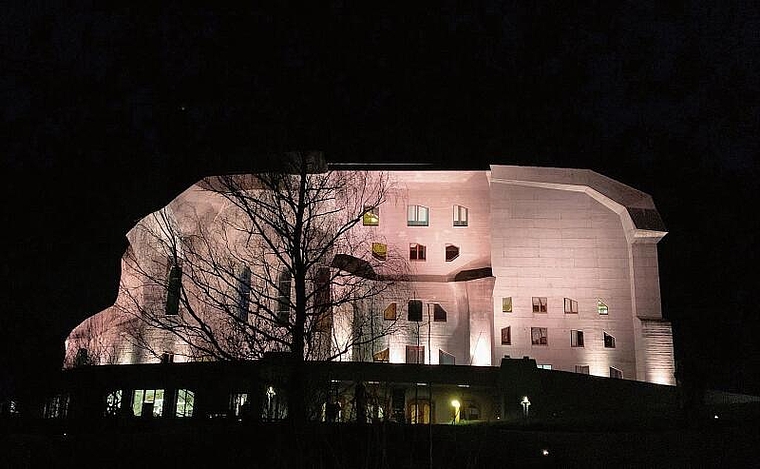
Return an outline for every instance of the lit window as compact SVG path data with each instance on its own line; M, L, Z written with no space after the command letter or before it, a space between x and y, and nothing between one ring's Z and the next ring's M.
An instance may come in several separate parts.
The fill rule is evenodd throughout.
M502 312L507 313L511 313L512 311L512 298L510 297L503 297L502 300Z
M439 349L439 364L444 365L455 365L455 356L451 354Z
M615 348L616 344L615 339L613 336L605 332L603 332L604 340L604 347L607 348Z
M386 363L389 362L389 348L380 351L373 354L373 360L376 362L382 362Z
M426 247L423 245L415 243L410 243L410 260L426 261Z
M249 408L247 404L248 400L248 393L232 393L230 396L230 410L232 414L237 417L241 417L246 411Z
M68 415L69 399L69 394L58 394L46 400L43 413L43 418L64 418Z
M141 417L161 417L163 409L164 391L163 389L150 389L146 390L135 390L133 396L132 408L134 416Z
M532 297L532 311L535 313L547 313L547 297Z
M460 251L459 247L451 244L447 244L445 248L445 261L447 262L451 262L455 260L455 259L459 257Z
M552 370L552 365L550 364L537 364L537 368L539 369Z
M422 300L409 300L408 305L408 320L418 322L422 321Z
M578 302L575 300L569 298L565 298L564 301L564 312L567 314L577 314L578 312Z
M118 416L121 408L122 398L122 390L117 390L107 394L105 401L105 406L104 415L109 416Z
M588 365L575 365L575 373L582 374L586 374L586 375L590 374L590 369Z
M453 226L468 226L468 208L458 205L453 205Z
M608 307L603 301L599 300L597 302L597 306L598 314L601 315L608 315Z
M408 422L412 424L426 424L430 423L431 409L430 403L428 400L418 399L410 402L408 406Z
M278 320L283 323L288 323L290 314L291 278L289 272L284 271L280 273L278 280L278 306L277 310L278 316Z
M427 207L420 205L408 205L407 210L408 208L407 226L428 226L429 222L429 211Z
M511 326L508 326L501 329L501 344L504 345L511 345Z
M383 314L384 318L384 320L396 320L397 318L397 304L394 302L388 305L385 309Z
M412 346L408 345L406 348L406 363L417 364L425 364L425 346Z
M387 260L387 245L383 243L378 243L372 242L372 255L375 259L383 261Z
M177 393L175 405L175 416L181 418L188 417L192 417L193 413L194 405L194 394L192 391L185 389L179 389Z
M447 320L447 313L445 309L438 304L437 303L433 305L433 312L434 322L446 322Z
M623 378L623 374L622 370L620 370L614 367L610 367L609 370L609 374L610 378L621 379Z
M379 207L364 206L363 223L364 226L379 226Z
M531 339L532 345L548 345L548 337L547 328L531 327Z
M180 292L181 288L182 272L181 268L177 263L173 263L170 268L167 285L166 311L166 315L172 315L170 316L178 315L179 311Z
M571 330L571 347L584 347L584 338L583 331L579 330Z

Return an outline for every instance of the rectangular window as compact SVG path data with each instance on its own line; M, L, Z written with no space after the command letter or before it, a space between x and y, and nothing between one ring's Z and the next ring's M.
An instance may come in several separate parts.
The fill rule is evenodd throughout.
M548 333L547 328L531 327L531 339L532 345L537 345L541 346L548 345Z
M511 326L508 326L501 329L501 344L504 345L511 345Z
M616 347L616 343L615 338L611 335L605 332L603 332L604 343L604 347L607 348L614 348Z
M379 226L379 207L364 206L363 223L364 226Z
M410 243L410 255L409 259L411 260L426 261L426 247L423 245L414 243Z
M547 297L532 297L532 309L534 313L547 313Z
M444 351L439 349L439 364L444 365L455 365L455 356Z
M63 418L67 417L69 404L69 394L58 394L46 400L43 412L43 418Z
M447 314L446 310L437 303L433 305L433 312L434 322L446 322L447 320Z
M407 345L406 348L406 363L417 364L425 364L425 346L411 346Z
M601 315L608 315L608 307L603 301L599 300L597 302L597 306L598 314Z
M192 417L194 408L194 392L186 389L178 389L176 398L175 407L175 416L179 418Z
M118 416L121 408L122 400L122 390L117 390L112 392L111 392L106 395L104 415L107 416Z
M510 297L503 297L502 300L502 312L507 313L511 313L512 311L512 298Z
M588 365L575 365L575 373L590 375L590 369Z
M581 330L571 330L571 347L584 347L584 338L583 331Z
M468 210L465 206L455 205L453 207L453 226L468 226Z
M164 391L163 389L149 389L145 390L135 390L133 396L132 408L134 416L141 417L161 417L163 409Z
M621 379L623 379L623 372L620 370L614 367L609 367L609 372L610 378Z
M422 321L422 300L409 300L408 305L408 321L413 321L418 322Z
M564 310L565 314L578 314L578 302L575 300L568 298L564 298Z
M247 404L248 402L248 393L232 393L230 396L230 412L236 417L241 417L246 411L249 407Z
M179 308L182 280L182 269L178 264L174 263L170 268L167 284L167 293L165 314L171 316L175 316L179 314Z
M408 208L407 226L429 226L429 211L427 207L420 205L408 205L407 210Z
M384 320L396 320L397 318L397 303L393 302L388 305L385 309L383 315L384 316Z
M281 323L289 323L290 309L291 283L291 277L289 273L285 271L280 273L278 280L278 318Z
M387 260L387 245L383 243L378 243L372 242L372 256L376 259L382 261Z
M174 361L174 354L170 352L163 352L161 358L161 363L173 363Z
M552 365L550 364L537 364L537 368L539 369L552 370Z

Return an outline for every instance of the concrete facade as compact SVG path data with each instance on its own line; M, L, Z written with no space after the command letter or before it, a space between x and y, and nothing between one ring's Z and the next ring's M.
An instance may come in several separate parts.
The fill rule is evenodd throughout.
M387 251L408 260L408 273L403 295L375 298L370 308L382 321L384 308L395 302L399 327L394 334L374 341L365 352L355 350L340 359L372 360L373 355L397 364L421 359L426 364L497 366L505 355L516 359L526 356L551 369L674 385L671 325L662 319L656 243L667 233L650 196L589 170L504 166L492 166L490 171L388 171L392 186L379 210L377 226L355 226L354 231L387 247ZM158 361L121 339L127 324L135 323L122 312L127 300L120 295L117 305L90 318L72 332L67 343L67 364L72 365L81 346L96 339L110 351L109 363L137 363ZM200 214L211 223L224 206L196 186L185 191L167 207L180 226L188 213ZM156 251L134 229L129 233L130 247L148 260ZM410 299L422 302L422 320L409 316ZM165 294L145 289L144 301L162 301ZM154 341L168 340L163 349L174 347L164 333L156 333ZM123 281L129 284L129 265L123 265ZM176 350L176 355L192 360L191 354ZM420 259L419 247L424 246L424 260Z

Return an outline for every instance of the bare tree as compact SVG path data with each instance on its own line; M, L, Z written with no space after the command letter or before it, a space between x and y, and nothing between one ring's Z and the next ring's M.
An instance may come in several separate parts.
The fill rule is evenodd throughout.
M389 190L389 178L382 173L328 171L317 154L292 154L283 171L251 175L222 176L206 179L199 190L205 198L217 201L214 210L190 204L162 209L138 225L128 263L132 274L121 286L127 300L123 308L140 317L142 326L131 338L156 354L173 344L173 352L194 359L207 357L224 360L256 359L271 351L289 352L296 369L291 380L291 411L297 419L306 412L297 406L303 402L297 363L310 359L333 360L358 347L364 347L395 331L396 320L384 320L371 300L393 295L391 290L401 285L407 262L397 253L387 251L386 244L362 224L376 215Z

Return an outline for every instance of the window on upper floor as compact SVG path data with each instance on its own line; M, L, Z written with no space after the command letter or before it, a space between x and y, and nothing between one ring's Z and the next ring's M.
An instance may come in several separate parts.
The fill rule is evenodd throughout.
M393 302L392 301L385 309L383 314L384 320L396 320L397 318L397 303Z
M539 369L552 370L552 365L550 364L537 364L537 368Z
M615 337L611 335L606 332L603 332L604 346L606 348L615 348L616 344Z
M278 304L277 308L278 320L283 323L288 323L290 314L291 283L291 276L287 271L283 271L279 274L278 281Z
M453 226L468 226L468 210L465 206L455 205L453 207Z
M174 354L171 352L163 352L160 359L160 362L166 364L175 362L174 361Z
M455 356L440 349L439 350L439 364L444 365L455 365L456 363Z
M379 211L380 213L379 207L364 206L364 213L362 219L364 226L379 226Z
M511 345L511 326L508 326L501 329L501 344L504 345Z
M434 322L446 322L447 320L447 313L445 309L439 304L435 303L434 305L433 303L433 314Z
M455 259L459 257L460 251L459 247L451 244L447 244L445 248L445 261L447 262L451 262L455 260Z
M597 310L599 315L608 315L608 306L601 300L597 300Z
M512 297L503 297L502 300L502 312L507 313L511 313L512 311Z
M408 205L407 210L407 226L429 226L429 210L427 207L420 205Z
M165 311L166 315L174 316L179 314L179 306L181 293L182 277L182 271L181 266L177 263L173 263L170 267L168 276L167 287L166 307Z
M548 345L548 332L547 328L539 327L531 327L531 341L532 345Z
M582 330L571 330L571 347L584 347L584 335Z
M535 313L547 313L547 297L532 297L532 311Z
M382 350L373 354L373 361L377 362L381 362L388 363L389 361L389 348L386 348Z
M419 364L425 364L425 346L418 346L406 345L406 363Z
M590 370L589 365L575 365L575 373L584 374L588 375L589 373L590 375Z
M378 260L383 261L387 260L387 245L383 243L379 243L373 242L372 245L372 257Z
M609 367L609 374L610 378L621 379L623 379L623 371L614 367Z
M408 320L418 322L422 321L422 300L409 300L408 305Z
M415 243L410 243L410 253L409 258L410 260L425 261L426 259L426 247L423 245Z
M564 298L564 310L565 314L578 314L578 302L575 300L568 298Z

